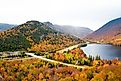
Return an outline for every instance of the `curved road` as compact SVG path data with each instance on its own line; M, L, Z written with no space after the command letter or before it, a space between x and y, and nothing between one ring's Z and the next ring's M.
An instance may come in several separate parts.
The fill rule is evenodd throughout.
M52 62L64 65L73 67L85 69L83 68L92 68L88 66L81 66L70 64L65 63L53 60L45 58L42 56L38 56L33 53L24 53L31 56L37 58L41 59L45 61Z
M56 52L63 53L65 51L72 50L72 49L77 47L83 44L76 44L78 45L74 45L61 50L60 50Z

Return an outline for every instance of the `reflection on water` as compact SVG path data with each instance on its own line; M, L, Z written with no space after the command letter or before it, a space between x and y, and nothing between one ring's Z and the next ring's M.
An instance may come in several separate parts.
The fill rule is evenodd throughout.
M89 44L85 47L81 47L81 48L85 53L86 55L90 55L94 56L99 55L101 56L101 59L113 59L117 57L121 59L121 47L114 46L105 44Z

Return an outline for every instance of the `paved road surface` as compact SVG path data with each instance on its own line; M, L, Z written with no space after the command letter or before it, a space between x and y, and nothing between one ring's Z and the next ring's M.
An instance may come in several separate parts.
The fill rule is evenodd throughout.
M53 60L45 58L42 56L38 56L33 53L24 53L31 56L37 58L41 59L45 61L52 62L64 65L69 66L75 67L78 68L83 68L81 69L87 68L91 68L88 66L81 66L70 64L65 63Z
M77 47L82 44L76 44L78 45L74 45L64 49L58 51L56 52L63 53L65 51L72 50L72 49Z

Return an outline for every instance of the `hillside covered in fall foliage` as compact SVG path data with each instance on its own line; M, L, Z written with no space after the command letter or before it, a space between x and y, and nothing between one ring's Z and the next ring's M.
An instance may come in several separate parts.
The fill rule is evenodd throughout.
M76 44L80 42L84 42L79 39L75 37L61 33L56 31L49 27L48 26L46 23L44 23L37 21L28 21L25 23L20 25L6 31L0 32L0 51L15 51L22 50L37 51L37 49L41 49L40 51L48 52L49 50L49 52L53 50L58 50L71 45ZM38 48L35 47L37 46Z

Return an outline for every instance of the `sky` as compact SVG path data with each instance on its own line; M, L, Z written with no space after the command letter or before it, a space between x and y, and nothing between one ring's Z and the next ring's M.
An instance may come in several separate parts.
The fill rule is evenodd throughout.
M41 22L45 22L48 21L54 24L63 25L70 25L74 26L87 27L91 29L96 30L111 20L114 19L121 17L121 0L0 0L0 23L18 24L21 24L27 22L25 21L33 20L37 20Z

